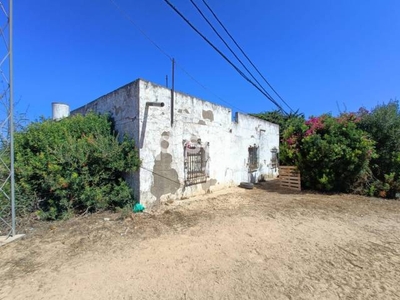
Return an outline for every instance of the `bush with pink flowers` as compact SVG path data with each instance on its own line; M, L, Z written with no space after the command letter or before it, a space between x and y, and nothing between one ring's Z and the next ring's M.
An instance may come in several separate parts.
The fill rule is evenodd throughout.
M302 176L302 187L323 191L347 192L351 190L354 184L368 169L369 163L371 159L375 154L374 149L374 143L367 135L364 131L358 128L359 117L354 114L343 114L336 118L326 114L318 117L312 117L303 123L297 120L288 125L283 134L280 154L281 160L284 164L296 165L301 172Z

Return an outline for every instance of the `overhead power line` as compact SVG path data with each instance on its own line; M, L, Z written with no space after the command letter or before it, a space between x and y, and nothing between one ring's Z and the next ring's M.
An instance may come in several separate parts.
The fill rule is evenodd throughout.
M141 29L126 11L120 6L118 4L115 0L109 0L123 16L141 33L144 37L164 55L170 60L172 61L172 56L170 55L160 46L152 39L151 39L149 35L147 35L145 31ZM245 114L247 113L243 110L235 106L217 95L200 82L186 70L183 67L179 62L176 62L176 66L182 70L189 78L205 90L213 95L222 102L239 111Z
M222 102L237 110L237 111L242 113L247 114L246 112L230 103L225 100L219 96L209 89L195 78L189 73L177 62L175 62L175 65L179 67L190 79L196 83L205 90L212 94L213 95Z
M242 48L240 46L221 21L220 20L216 14L208 4L205 0L202 0L202 1L217 21L234 43L249 62L257 72L263 79L271 89L286 106L293 112L293 110L289 105L272 86L259 70L252 61Z
M210 41L184 16L169 0L164 0L186 23L199 35L218 53L238 72L241 76L258 90L268 99L274 104L283 112L286 114L288 113L271 97L268 93L266 93L249 78L238 67L225 55Z
M253 79L259 86L262 90L270 96L270 95L265 89L262 85L255 77L252 73L246 66L242 61L236 54L228 44L225 40L219 33L211 23L201 10L196 4L193 0L190 0L190 1L195 8L212 29L214 32L220 39L229 50L244 68Z
M133 26L154 46L163 54L171 60L172 60L172 57L165 51L155 42L137 25L127 12L120 7L114 0L110 0L110 1L117 9Z

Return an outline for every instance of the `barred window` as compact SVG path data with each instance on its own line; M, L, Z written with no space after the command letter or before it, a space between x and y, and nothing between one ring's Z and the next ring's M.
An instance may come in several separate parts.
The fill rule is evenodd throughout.
M275 147L274 146L271 150L271 168L272 168L276 169L278 166L279 161L278 154L278 149Z
M254 146L250 146L248 149L249 157L248 156L249 171L252 171L258 169L258 148L254 143Z
M199 143L186 143L184 151L185 159L185 183L188 187L188 185L194 185L200 183L206 182L207 178L207 153L205 148Z

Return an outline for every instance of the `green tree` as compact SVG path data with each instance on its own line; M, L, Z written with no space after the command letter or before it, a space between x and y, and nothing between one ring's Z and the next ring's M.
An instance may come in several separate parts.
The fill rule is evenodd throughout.
M85 116L77 115L57 121L43 119L42 121L32 123L24 130L15 134L15 174L18 198L26 212L37 211L40 217L47 219L65 218L75 213L80 213L86 211L93 211L125 206L133 202L132 192L123 178L129 172L137 170L140 165L140 161L132 139L125 137L119 139L108 116L91 113Z
M255 114L251 114L254 116L272 123L278 124L280 127L280 133L282 134L284 131L289 125L291 121L296 120L300 120L304 121L304 114L300 113L298 110L289 114L286 114L280 110L273 110L275 111L263 112Z
M304 123L297 122L289 125L283 134L283 143L281 152L285 156L285 160L295 164L301 172L302 180L302 185L307 188L324 191L337 191L346 192L350 191L353 185L368 166L370 160L374 153L373 148L373 143L362 130L357 127L357 117L353 114L343 114L339 118L335 118L329 115L323 115L319 117L312 117Z
M394 198L396 193L400 192L400 107L398 101L391 101L386 104L378 105L370 112L363 109L358 110L361 120L358 127L367 132L376 143L375 146L377 155L371 161L370 167L373 177L369 185L369 193L372 195L377 195L385 197Z
M287 145L285 141L284 136L285 131L290 127L292 131L295 128L300 128L305 121L304 114L298 112L298 110L289 114L286 114L279 110L274 110L274 111L258 113L252 115L266 121L279 125L280 141L280 145L279 160L281 165L292 165L294 162L293 158L287 150Z

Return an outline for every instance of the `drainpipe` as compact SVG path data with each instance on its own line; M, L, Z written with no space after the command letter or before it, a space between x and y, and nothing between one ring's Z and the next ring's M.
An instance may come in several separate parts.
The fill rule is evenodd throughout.
M172 62L172 74L171 85L172 83L171 90L171 127L173 126L174 118L174 78L175 61L173 57Z
M164 105L164 102L146 102L146 106L153 106L160 107L164 107L165 103Z

